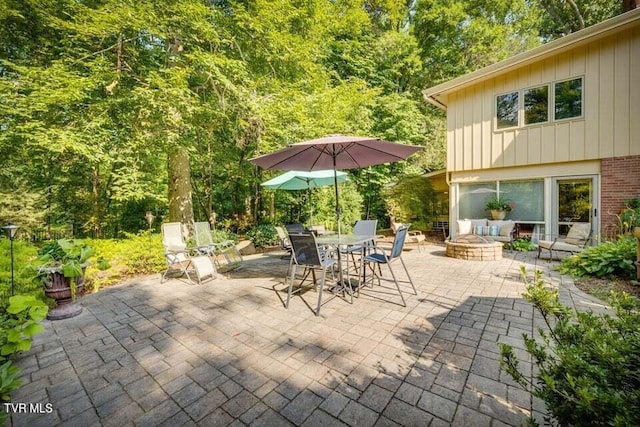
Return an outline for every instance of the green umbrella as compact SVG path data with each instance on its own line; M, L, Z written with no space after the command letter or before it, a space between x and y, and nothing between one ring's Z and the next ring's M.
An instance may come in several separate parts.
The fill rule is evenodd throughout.
M322 186L334 185L334 170L319 170L317 171L290 171L276 177L261 184L263 186L271 189L294 190L301 190L310 189ZM337 184L347 181L347 172L336 171Z
M291 190L309 190L317 187L333 185L347 181L347 172L335 171L334 177L334 170L318 170L316 171L290 171L276 177L261 184L261 186L272 189ZM314 221L310 203L310 222Z

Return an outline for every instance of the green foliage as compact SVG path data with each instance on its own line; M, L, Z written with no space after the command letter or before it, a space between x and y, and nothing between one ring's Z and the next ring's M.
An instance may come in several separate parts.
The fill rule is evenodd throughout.
M33 274L29 274L25 269L37 256L37 248L33 245L20 240L14 240L13 244L14 262L14 273L15 293L42 295L42 288L40 284L33 281ZM0 254L4 254L0 258L0 307L4 307L8 305L8 300L11 293L11 270L10 243L9 239L4 238L0 238Z
M0 403L9 402L10 400L10 393L21 385L21 381L18 379L20 371L18 367L13 365L12 361L6 360L0 366ZM7 418L8 414L4 411L0 411L0 421L1 421Z
M438 197L428 178L423 176L410 176L399 179L395 185L388 187L384 193L389 209L389 215L399 222L411 222L415 228L421 228L420 224L430 224L438 217L438 212L436 208L438 204Z
M237 244L239 240L238 235L228 230L218 229L211 230L212 235L212 239L214 243L221 243L230 240Z
M606 277L611 276L630 277L634 277L635 273L634 261L636 260L637 240L629 236L621 236L615 241L605 242L593 247L588 247L579 253L563 259L559 269L561 273L579 277L584 276Z
M486 203L485 207L487 211L494 210L510 212L513 208L513 202L497 197L491 199Z
M89 240L90 244L101 254L103 259L108 263L108 268L100 271L97 265L89 265L84 285L91 290L96 291L101 287L121 282L127 278L137 275L153 274L163 271L166 267L161 234L144 231L136 234L126 234L125 239L101 239Z
M513 250L521 252L525 252L534 250L538 247L528 239L517 239L512 242L511 247Z
M48 311L48 306L33 295L16 295L9 298L9 304L4 311L0 312L0 403L10 401L10 393L19 387L21 383L18 379L20 370L9 359L18 352L31 350L33 336L44 331L44 327L39 323L45 318ZM6 413L0 410L0 421L6 418Z
M618 216L619 225L621 234L625 234L629 233L633 231L634 227L640 227L640 198L633 198L625 201L625 208Z
M45 318L48 311L48 306L33 295L16 295L9 299L10 303L6 309L6 313L0 320L2 323L0 338L0 358L9 356L20 351L28 351L31 347L32 337L37 334L43 332L44 328L39 322Z
M640 361L640 335L638 331L640 316L638 301L626 294L614 295L612 304L615 310L615 316L597 316L590 312L578 314L560 303L557 290L548 289L541 277L541 271L536 271L532 282L528 282L526 269L522 266L522 274L527 287L524 299L529 302L542 314L547 328L538 328L539 339L523 334L527 352L532 355L536 368L536 381L532 382L520 369L519 360L512 347L505 344L500 344L501 366L519 384L544 401L554 420L559 425L591 425L595 426L614 425L619 426L640 425L640 377L637 372Z
M250 229L246 234L256 248L262 248L271 245L277 244L279 240L275 228L272 224L261 224Z

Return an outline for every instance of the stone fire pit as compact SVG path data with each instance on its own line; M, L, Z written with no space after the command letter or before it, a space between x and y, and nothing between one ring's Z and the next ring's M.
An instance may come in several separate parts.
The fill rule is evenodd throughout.
M477 260L481 261L498 260L502 259L502 250L503 246L501 242L496 242L489 237L485 237L471 234L459 235L454 241L446 241L446 255L450 257L468 260Z

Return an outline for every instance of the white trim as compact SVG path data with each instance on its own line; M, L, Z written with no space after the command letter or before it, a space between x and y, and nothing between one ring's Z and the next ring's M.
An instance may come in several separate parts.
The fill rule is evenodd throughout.
M512 71L516 68L541 60L566 50L575 48L581 45L604 37L608 35L640 23L640 7L607 20L525 52L483 68L424 90L423 95L426 101L445 110L447 105L439 98L443 95L489 78Z

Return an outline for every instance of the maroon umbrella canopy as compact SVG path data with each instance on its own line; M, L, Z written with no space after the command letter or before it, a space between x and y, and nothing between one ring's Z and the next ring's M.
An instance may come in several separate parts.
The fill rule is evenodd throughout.
M331 135L321 138L293 144L279 151L250 159L251 162L265 169L313 171L327 169L356 169L364 167L403 160L421 149L423 147L395 143L381 140L377 138L339 135Z
M310 171L330 169L334 169L334 182L338 231L340 235L340 212L336 169L354 169L403 160L423 148L418 146L400 144L381 140L377 138L339 135L331 135L320 138L293 144L281 150L250 159L251 162L265 169Z

